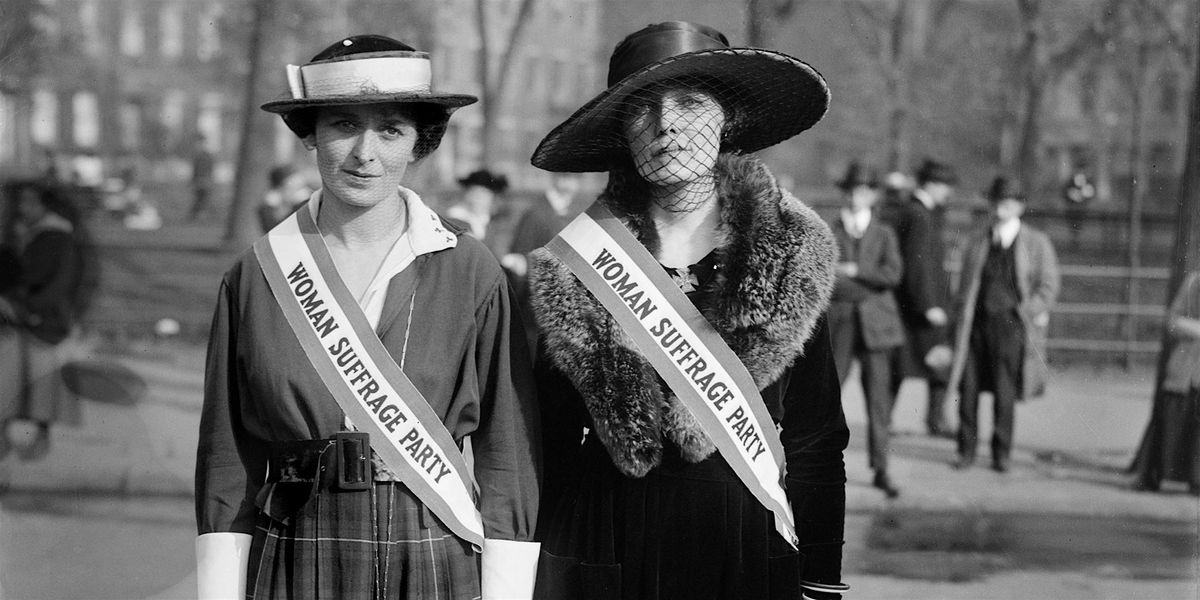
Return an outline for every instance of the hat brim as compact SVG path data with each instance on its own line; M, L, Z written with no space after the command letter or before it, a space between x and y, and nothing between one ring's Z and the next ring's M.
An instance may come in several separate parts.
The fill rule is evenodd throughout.
M651 85L683 77L696 77L721 83L721 90L709 90L736 115L723 139L722 149L744 153L754 152L774 145L810 128L823 117L829 106L830 94L824 78L808 64L780 52L750 48L720 48L680 54L642 68L603 91L555 128L540 142L531 159L532 165L553 172L597 172L610 170L629 156L628 142L624 139L622 105L630 95Z
M458 108L478 102L474 95L462 94L415 93L395 93L393 94L369 94L349 96L332 96L313 98L290 98L271 101L262 105L261 109L272 113L283 114L299 109L316 107L389 103L419 103L440 105L449 108Z

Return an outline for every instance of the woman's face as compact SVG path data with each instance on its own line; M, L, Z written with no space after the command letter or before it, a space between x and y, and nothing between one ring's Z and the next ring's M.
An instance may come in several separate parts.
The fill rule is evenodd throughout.
M414 148L418 138L416 122L410 110L401 104L365 104L321 108L317 114L314 133L304 139L307 146L316 149L318 166L324 192L349 205L366 208L396 197L398 188L414 156Z
M853 210L857 211L869 209L874 206L879 196L878 191L874 188L867 185L857 185L851 189L847 196L849 207Z
M705 92L692 89L669 89L662 93L633 104L631 114L624 124L624 131L638 173L650 184L666 185L692 182L708 176L715 166L726 119L723 109L714 97Z

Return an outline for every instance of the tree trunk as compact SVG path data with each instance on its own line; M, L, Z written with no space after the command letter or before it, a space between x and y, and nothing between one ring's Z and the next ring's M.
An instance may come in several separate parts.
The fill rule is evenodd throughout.
M496 110L499 100L493 93L493 86L489 61L491 53L490 38L488 34L488 28L489 20L487 16L486 0L476 0L476 24L480 43L477 60L477 79L480 84L480 93L479 102L482 119L480 127L480 146L482 150L480 160L480 166L484 168L488 166L490 159L494 155L492 146L494 137L493 132L496 125Z
M277 0L255 0L252 31L249 46L250 66L246 82L242 110L242 123L233 191L224 232L224 241L230 250L240 250L248 246L260 233L255 211L258 199L262 197L268 187L267 174L274 160L273 139L276 116L259 109L261 103L278 95L280 77L269 76L273 69L283 69L283 63L278 51L285 36L279 35Z
M1016 163L1005 167L1016 171L1015 175L1029 194L1034 191L1032 185L1036 181L1037 157L1040 140L1040 113L1044 92L1043 88L1046 80L1047 58L1041 33L1041 0L1018 0L1023 33L1023 40L1020 54L1024 71L1023 82L1023 103Z

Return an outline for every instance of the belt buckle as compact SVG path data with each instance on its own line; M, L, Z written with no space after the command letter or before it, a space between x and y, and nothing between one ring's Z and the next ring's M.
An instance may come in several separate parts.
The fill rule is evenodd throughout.
M369 434L365 432L343 431L335 434L334 439L337 449L336 457L337 463L337 488L341 490L353 491L370 489L372 482L370 455L370 441Z

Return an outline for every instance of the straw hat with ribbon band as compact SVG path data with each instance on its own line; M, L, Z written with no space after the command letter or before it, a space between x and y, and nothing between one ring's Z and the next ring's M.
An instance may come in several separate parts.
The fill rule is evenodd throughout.
M629 157L629 146L622 129L643 94L674 87L703 90L716 98L728 114L721 150L746 154L772 146L813 126L824 115L829 104L829 91L823 78L809 65L789 55L769 50L730 47L727 38L713 28L686 22L676 21L651 25L621 40L610 59L607 88L555 128L541 142L530 160L535 166L553 172L598 172L611 170Z
M301 66L287 65L288 92L285 97L265 103L261 108L269 112L280 114L287 125L301 138L311 132L313 109L329 106L387 103L420 104L430 116L425 119L429 130L423 141L425 152L417 151L417 157L422 156L438 146L446 123L452 110L475 103L478 99L472 95L440 92L433 89L432 67L428 53L418 51L402 42L381 35L360 35L348 37L331 45L314 56L311 61Z

